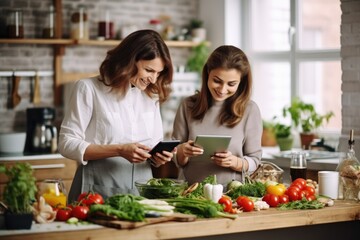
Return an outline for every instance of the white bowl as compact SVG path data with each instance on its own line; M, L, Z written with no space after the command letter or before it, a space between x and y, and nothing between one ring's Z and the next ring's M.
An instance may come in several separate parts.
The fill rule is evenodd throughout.
M19 153L24 151L25 144L26 138L26 132L12 132L10 133L0 133L0 152L7 153Z

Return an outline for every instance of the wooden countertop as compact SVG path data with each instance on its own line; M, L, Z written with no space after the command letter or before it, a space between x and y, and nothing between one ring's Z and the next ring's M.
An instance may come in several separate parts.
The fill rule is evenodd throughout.
M190 223L180 222L169 222L150 225L130 230L121 230L96 226L93 229L90 225L86 229L79 227L78 231L72 225L71 229L64 229L61 232L48 230L44 232L36 233L31 230L25 230L12 231L11 234L6 234L6 239L11 240L19 239L23 240L30 239L50 239L54 240L61 239L129 239L162 239L189 238L205 236L212 236L235 233L244 233L254 231L277 229L285 229L293 227L297 227L333 223L338 223L351 221L356 223L360 223L360 203L337 200L334 206L316 210L282 210L272 209L246 213L241 213L236 220L222 218L210 219L200 219ZM5 236L6 231L2 230L0 236Z

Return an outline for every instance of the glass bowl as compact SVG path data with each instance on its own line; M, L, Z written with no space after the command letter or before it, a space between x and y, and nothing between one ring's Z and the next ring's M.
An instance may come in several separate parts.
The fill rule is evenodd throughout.
M181 180L172 179L164 178L153 178L149 180L139 180L135 182L135 186L136 186L139 192L140 196L150 199L173 198L181 196L183 192L187 187L187 183Z

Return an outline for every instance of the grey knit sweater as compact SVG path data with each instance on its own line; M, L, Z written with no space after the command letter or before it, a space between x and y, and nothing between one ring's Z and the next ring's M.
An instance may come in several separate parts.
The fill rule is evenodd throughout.
M202 121L195 121L191 118L188 106L190 105L189 97L183 100L177 111L174 123L172 139L178 139L182 142L195 139L197 135L211 134L214 135L230 135L232 138L228 150L234 155L246 160L249 164L249 173L253 172L257 167L261 160L262 151L261 147L262 121L261 115L258 107L255 102L250 101L246 108L243 118L235 127L229 128L218 123L218 115L224 102L216 102L208 111ZM224 168L216 165L209 159L201 159L197 158L196 161L190 158L188 163L181 169L179 178L183 178L190 184L201 181L206 177L210 175L216 174L217 182L224 185L234 179L241 180L241 172L237 172L229 168Z

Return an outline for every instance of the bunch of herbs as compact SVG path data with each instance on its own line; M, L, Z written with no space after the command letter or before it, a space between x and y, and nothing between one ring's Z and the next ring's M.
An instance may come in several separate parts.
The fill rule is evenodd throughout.
M4 165L0 165L0 173L4 173L8 177L8 181L5 187L3 196L4 200L7 205L8 209L13 213L32 213L31 206L33 201L35 201L35 195L37 191L36 183L36 179L33 175L33 170L29 163L16 163L15 165L8 167Z

